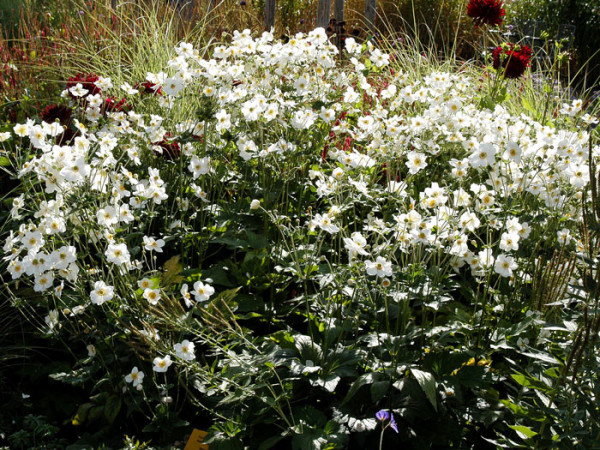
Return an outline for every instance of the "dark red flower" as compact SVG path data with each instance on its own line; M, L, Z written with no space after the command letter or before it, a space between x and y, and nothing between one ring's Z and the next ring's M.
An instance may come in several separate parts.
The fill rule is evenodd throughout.
M493 68L502 73L502 77L511 79L518 78L522 75L530 64L532 53L531 49L527 45L521 46L508 43L497 47L493 52Z
M502 1L498 0L469 0L467 7L467 15L474 19L475 26L478 26L482 24L487 24L491 26L497 26L502 24L505 11L502 7Z
M124 98L117 102L112 97L108 97L105 101L103 108L103 112L111 112L128 111L130 107L126 104L126 100Z
M172 139L170 133L166 133L162 141L153 143L153 145L160 147L160 151L154 151L163 157L168 160L172 160L177 158L180 156L181 152L180 146L178 142Z
M162 88L162 87L156 84L147 81L139 83L135 84L134 88L139 90L142 94L163 95Z
M71 120L72 110L68 107L64 105L53 104L48 106L42 110L41 114L41 118L44 122L51 123L55 122L57 119L61 125L65 125L69 124Z

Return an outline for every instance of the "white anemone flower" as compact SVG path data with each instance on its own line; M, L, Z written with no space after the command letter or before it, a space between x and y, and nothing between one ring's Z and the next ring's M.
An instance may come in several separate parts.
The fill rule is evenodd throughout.
M168 369L172 363L172 361L170 357L170 355L166 355L166 356L162 358L158 357L154 358L153 363L153 371L160 373L161 373L167 372Z
M136 388L142 384L144 377L144 373L140 371L137 367L133 367L133 368L129 374L125 376L125 381L128 383L132 383L133 387L137 387Z
M104 302L109 301L114 297L114 287L108 285L103 281L96 281L94 285L94 289L90 292L90 298L92 303L98 305L102 305Z
M368 275L382 277L392 277L392 266L391 262L385 259L384 257L378 256L374 262L369 260L365 261L365 265L366 269Z
M177 357L182 359L186 361L192 361L195 359L194 348L194 343L187 340L183 340L182 342L174 345L174 349Z
M213 287L200 281L194 282L194 289L192 292L195 298L196 302L203 302L208 300L213 295L215 291Z

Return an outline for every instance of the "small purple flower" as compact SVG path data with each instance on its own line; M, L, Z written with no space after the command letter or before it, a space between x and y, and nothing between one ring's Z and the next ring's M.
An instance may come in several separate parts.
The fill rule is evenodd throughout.
M390 415L388 411L384 410L381 410L376 413L376 418L381 421L384 421L389 419Z
M376 413L376 418L381 422L382 422L382 433L386 428L390 427L397 433L399 433L398 427L394 417L393 413L391 413L386 410L381 410ZM385 425L383 423L384 422L388 420L389 418L389 423Z
M247 2L246 4L246 0L241 0L240 2L240 6L246 6Z
M398 427L395 420L393 413L390 416L390 422L389 426L397 433L399 433Z

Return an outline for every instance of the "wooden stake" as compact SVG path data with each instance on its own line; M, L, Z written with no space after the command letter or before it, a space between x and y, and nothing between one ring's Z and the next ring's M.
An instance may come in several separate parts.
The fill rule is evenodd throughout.
M317 27L328 28L329 24L331 12L331 0L319 0L317 12Z
M265 0L265 21L264 23L266 31L270 31L274 26L275 22L276 0Z
M376 8L376 0L366 0L365 9L365 14L366 24L370 32L373 32L375 28Z

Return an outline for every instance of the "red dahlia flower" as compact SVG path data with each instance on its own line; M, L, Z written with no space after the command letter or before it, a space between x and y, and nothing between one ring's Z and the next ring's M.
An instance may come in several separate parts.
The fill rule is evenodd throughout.
M164 159L170 160L177 159L180 155L181 151L180 146L178 142L172 138L171 134L167 132L165 135L163 140L159 142L155 142L152 144L160 148L155 150L155 153L161 155Z
M162 87L156 84L147 81L139 83L135 84L134 88L139 90L142 94L163 95L162 88Z
M530 64L532 53L531 49L526 45L520 46L509 43L497 47L493 52L493 68L501 71L504 78L509 78L513 79L522 76L526 69Z
M71 121L72 109L64 105L53 104L48 106L42 110L41 115L42 120L48 123L52 123L58 120L61 125L68 125Z
M475 26L478 26L482 24L487 24L493 26L501 25L503 21L503 17L505 16L505 11L502 7L502 2L499 0L469 0L467 7L467 15L474 19Z
M128 111L130 107L126 104L126 100L124 98L117 102L114 98L108 96L105 100L103 107L103 112L111 112Z

